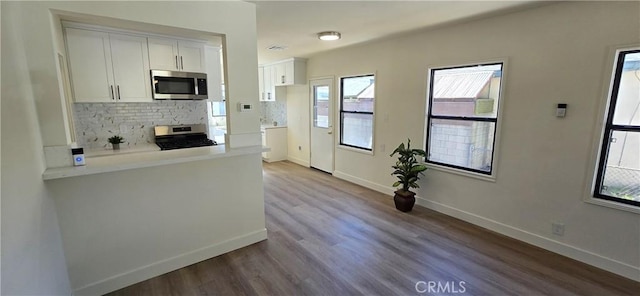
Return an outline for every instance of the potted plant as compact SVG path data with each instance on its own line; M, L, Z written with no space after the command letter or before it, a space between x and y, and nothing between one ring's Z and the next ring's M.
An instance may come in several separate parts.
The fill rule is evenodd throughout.
M428 168L424 165L419 163L415 156L426 157L426 152L421 149L411 149L410 144L410 140L409 138L406 147L403 142L396 148L390 156L393 157L396 153L399 154L395 165L391 167L395 170L392 174L396 176L399 180L394 183L392 187L402 187L395 191L394 199L395 205L397 209L403 212L411 211L415 203L415 193L409 190L412 188L419 188L417 182L423 173Z
M112 144L113 148L113 150L118 150L120 149L119 144L124 142L122 137L117 135L111 136L113 137L108 138L108 142Z

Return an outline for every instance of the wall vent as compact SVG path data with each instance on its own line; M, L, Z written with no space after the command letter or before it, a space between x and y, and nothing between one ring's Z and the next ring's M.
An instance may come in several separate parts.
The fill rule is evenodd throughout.
M288 46L278 45L272 45L267 48L267 49L275 51L282 51L288 48L286 47Z

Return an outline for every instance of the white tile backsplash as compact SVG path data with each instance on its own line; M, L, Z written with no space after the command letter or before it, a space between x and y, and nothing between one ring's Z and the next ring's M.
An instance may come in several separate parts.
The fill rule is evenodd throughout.
M271 124L275 121L278 122L278 125L285 126L287 125L287 117L286 102L281 100L281 101L260 102L261 104L261 123L266 124Z
M78 146L88 149L104 148L109 146L107 139L115 134L124 137L124 143L120 146L134 146L140 144L154 143L154 134L153 127L157 125L202 124L207 124L207 112L206 101L156 101L149 103L74 103L74 119L76 134L76 139Z

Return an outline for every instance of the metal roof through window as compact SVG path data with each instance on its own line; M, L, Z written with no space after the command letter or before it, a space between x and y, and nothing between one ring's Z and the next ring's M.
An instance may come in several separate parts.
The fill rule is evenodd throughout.
M433 85L434 89L433 94L433 98L438 99L459 99L464 98L471 99L475 99L489 82L495 71L482 71L450 73L439 73L435 72Z

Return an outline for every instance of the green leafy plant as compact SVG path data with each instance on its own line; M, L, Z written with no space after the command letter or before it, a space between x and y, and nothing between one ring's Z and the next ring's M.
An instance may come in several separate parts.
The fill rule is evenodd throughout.
M119 144L124 142L123 139L124 141L123 137L117 135L111 136L113 137L108 138L108 142L112 144Z
M410 140L409 138L406 147L403 142L396 148L390 156L392 157L396 154L398 154L398 159L393 167L394 171L391 175L395 175L399 180L392 185L394 187L402 186L401 190L407 191L411 188L419 188L419 186L416 182L420 179L420 175L424 175L424 171L428 168L424 165L419 163L415 156L426 157L426 152L421 149L411 149L410 144Z

